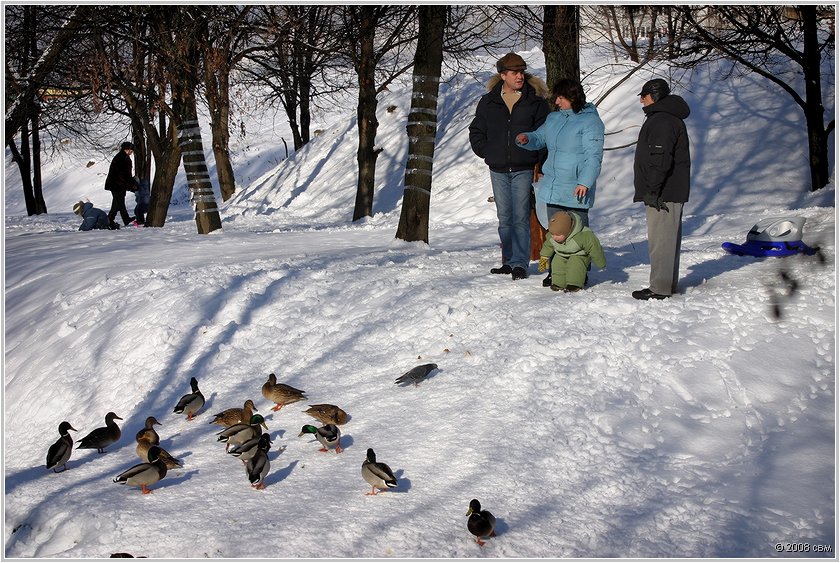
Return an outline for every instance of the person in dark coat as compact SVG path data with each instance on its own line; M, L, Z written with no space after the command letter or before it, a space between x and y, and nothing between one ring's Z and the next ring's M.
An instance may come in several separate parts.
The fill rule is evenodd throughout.
M132 172L132 163L131 156L134 150L134 145L130 142L123 142L120 150L114 157L111 162L105 184L105 190L110 191L112 196L112 204L108 214L109 222L114 225L117 213L119 213L124 224L127 225L134 219L129 216L125 202L126 193L137 189Z
M651 269L648 288L631 292L634 298L644 300L666 298L677 292L679 269L683 205L689 200L690 182L690 162L689 139L684 120L690 115L690 108L682 97L670 93L670 87L665 80L658 78L646 82L639 94L646 118L640 130L634 161L634 181L635 193L633 201L645 203Z
M83 221L79 228L80 231L88 231L96 229L109 229L109 220L107 214L103 211L95 207L89 202L79 201L73 205L73 212L82 217Z
M490 269L493 274L511 274L514 280L526 278L530 257L531 236L530 229L531 203L531 185L534 179L534 167L544 159L545 151L528 151L516 145L515 140L519 133L536 130L545 120L549 113L548 88L542 80L525 72L527 66L522 57L514 53L508 53L496 63L497 74L488 82L488 91L478 102L474 118L469 127L469 139L473 152L484 160L490 170L491 183L499 221L498 233L501 241L503 262L501 267Z

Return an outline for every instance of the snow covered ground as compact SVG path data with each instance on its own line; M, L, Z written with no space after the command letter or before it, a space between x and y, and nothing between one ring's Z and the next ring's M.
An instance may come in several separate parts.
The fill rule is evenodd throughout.
M284 161L279 137L257 113L247 116L248 135L234 146L239 192L222 206L223 231L197 236L189 204L174 205L164 228L81 233L71 204L84 196L107 210L109 197L102 187L110 156L71 145L63 158L48 161L44 176L49 215L26 218L17 170L4 160L5 352L3 433L5 557L103 558L120 551L151 558L335 558L836 557L836 366L835 187L809 194L804 116L789 98L757 80L697 72L675 89L692 107L693 188L685 214L680 294L664 302L634 302L629 292L647 286L648 264L643 208L632 202L632 148L606 152L592 224L607 253L608 268L592 272L586 292L559 295L543 287L534 262L524 282L487 273L500 259L487 170L468 148L467 127L487 76L459 76L442 86L429 245L396 240L410 90L396 87L381 97L375 216L352 224L356 140L352 104L338 109L323 133L299 153ZM273 440L266 489L252 490L241 465L217 440L211 415L250 398L265 417ZM826 256L759 259L724 254L722 242L743 242L750 227L763 217L806 216L804 240ZM162 446L185 463L144 494L111 480L136 462L134 436L149 415L159 419ZM105 454L74 449L67 471L56 475L43 466L61 420L70 421L80 438L103 423L108 410L120 415L123 435ZM608 148L632 141L643 116L636 95L645 73L612 93L599 107L608 131L629 130L606 138ZM352 417L342 428L344 453L321 453L310 437L298 437L308 403L336 403ZM398 477L398 488L372 497L359 472L369 447ZM308 400L273 412L259 392L269 373L307 392ZM497 535L480 548L466 529L466 508L473 497L498 517ZM208 403L193 422L171 411L195 376ZM394 379L415 365L431 362L441 368L417 387L394 385ZM798 292L782 299L782 319L772 316L773 295L785 292L782 269L799 282ZM591 100L610 83L610 76L595 73L585 83ZM542 54L533 50L525 58L542 75ZM175 197L185 201L183 180Z

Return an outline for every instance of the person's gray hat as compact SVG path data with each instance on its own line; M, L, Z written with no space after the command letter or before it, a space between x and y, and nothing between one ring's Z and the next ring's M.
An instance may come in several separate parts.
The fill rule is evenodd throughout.
M657 78L648 81L644 84L638 95L643 96L650 94L654 101L658 101L670 93L670 87L665 79Z
M515 53L512 52L505 55L497 61L497 72L501 73L507 71L524 71L527 69L527 65L522 57Z

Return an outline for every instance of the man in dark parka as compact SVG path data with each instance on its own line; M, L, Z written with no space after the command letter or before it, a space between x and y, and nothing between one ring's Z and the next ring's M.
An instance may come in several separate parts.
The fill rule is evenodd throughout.
M634 179L635 193L633 201L645 203L651 269L648 288L632 292L633 298L644 300L666 298L677 292L680 254L683 205L688 201L690 188L690 162L689 139L684 121L690 114L690 109L682 97L670 93L670 87L665 80L658 78L646 82L639 94L646 118L641 128L635 154L634 167Z
M499 222L498 230L502 248L503 265L490 269L493 274L511 274L514 281L526 278L530 257L531 235L530 231L531 193L535 167L544 157L545 151L529 151L516 146L515 139L518 134L537 129L545 120L549 112L547 99L548 89L542 80L525 72L527 67L523 58L515 53L509 53L497 61L496 73L488 83L488 92L481 97L469 129L469 139L473 152L484 160L490 170L491 181Z
M133 177L131 156L134 150L134 145L130 142L123 142L120 150L114 157L111 162L105 184L105 190L110 191L112 196L112 204L108 214L109 222L113 225L118 212L125 226L132 221L126 208L125 199L127 191L133 191L137 189Z

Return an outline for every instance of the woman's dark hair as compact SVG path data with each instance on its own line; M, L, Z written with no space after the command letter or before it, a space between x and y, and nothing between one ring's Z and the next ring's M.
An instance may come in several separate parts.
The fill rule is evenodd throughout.
M578 81L570 79L559 79L554 85L552 92L553 98L552 103L559 96L566 98L571 102L572 109L575 113L579 113L583 108L586 103L586 98L582 86Z

